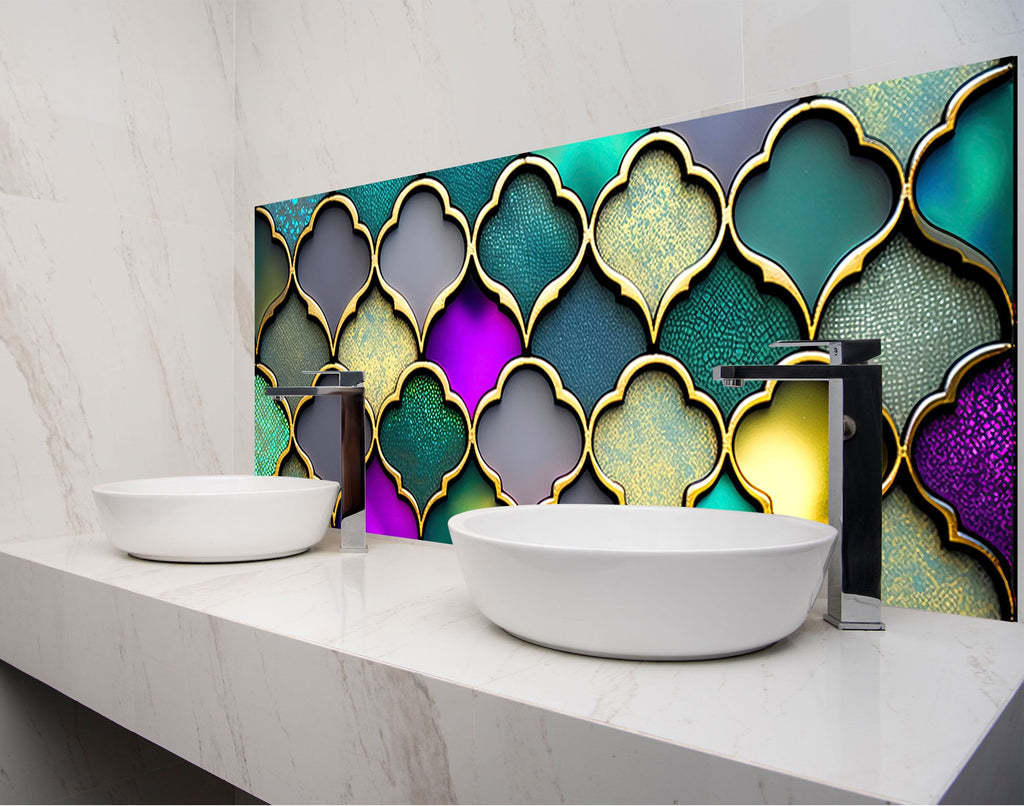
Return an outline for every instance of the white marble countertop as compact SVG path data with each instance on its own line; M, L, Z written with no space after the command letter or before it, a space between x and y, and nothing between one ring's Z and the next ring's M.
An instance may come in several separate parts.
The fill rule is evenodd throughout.
M799 632L759 653L717 661L658 663L587 658L537 647L507 635L479 614L469 597L451 546L372 536L367 555L341 555L324 543L305 554L267 562L214 565L163 564L132 559L110 546L101 535L11 541L0 545L0 657L110 718L266 800L296 802L780 802L978 800L1020 797L1024 759L1024 631L1021 625L892 608L884 610L885 633L841 632L826 625L814 611Z

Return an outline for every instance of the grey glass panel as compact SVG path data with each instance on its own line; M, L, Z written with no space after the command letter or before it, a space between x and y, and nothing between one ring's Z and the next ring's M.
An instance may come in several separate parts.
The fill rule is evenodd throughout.
M345 307L366 281L370 267L370 252L368 242L353 229L353 222L347 210L340 206L331 206L322 210L317 219L313 231L303 242L297 258L296 273L303 290L315 299L325 314L333 337Z
M557 404L551 387L542 372L524 367L513 373L503 388L501 401L481 414L477 430L477 441L482 457L501 477L503 490L521 504L533 504L551 496L553 480L569 472L578 463L583 447L583 437L579 420L567 409Z
M408 196L402 206L397 227L387 233L381 247L380 262L381 272L387 282L404 296L411 307L422 331L427 313L434 300L444 288L457 278L465 259L466 244L461 230L453 223L444 219L444 211L440 200L433 192L421 191Z
M304 405L296 420L296 441L312 462L316 474L321 478L341 482L341 397L315 397Z

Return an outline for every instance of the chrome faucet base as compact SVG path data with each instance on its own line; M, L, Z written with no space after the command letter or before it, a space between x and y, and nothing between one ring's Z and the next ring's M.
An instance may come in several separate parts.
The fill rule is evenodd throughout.
M829 523L837 530L838 540L827 567L825 620L835 628L847 630L884 630L881 618L881 505L882 439L881 366L866 363L881 353L881 342L876 339L843 341L787 341L773 343L772 347L822 347L828 350L829 364L722 366L713 368L713 378L730 386L739 386L746 380L827 381L829 389Z
M341 480L341 499L338 511L339 551L347 553L367 553L365 482L364 372L357 371L321 370L317 371L303 371L304 374L333 374L338 376L338 384L303 387L269 387L264 391L267 396L279 400L284 397L340 397L341 435Z

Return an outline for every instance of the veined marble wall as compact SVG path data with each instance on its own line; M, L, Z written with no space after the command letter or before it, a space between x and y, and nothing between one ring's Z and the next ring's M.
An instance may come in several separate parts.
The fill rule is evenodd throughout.
M4 387L0 454L10 458L0 464L0 539L91 531L98 525L90 488L100 481L145 476L228 471L232 463L232 385L229 373L233 342L232 251L234 8L233 0L1 2L0 7L0 371Z

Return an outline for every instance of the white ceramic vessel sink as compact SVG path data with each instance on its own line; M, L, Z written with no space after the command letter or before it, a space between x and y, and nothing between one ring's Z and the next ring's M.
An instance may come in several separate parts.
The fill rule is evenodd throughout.
M291 555L308 549L323 537L336 501L339 485L333 481L270 476L194 476L123 481L97 485L93 491L105 533L114 546L142 559L187 562L222 562L269 559Z
M722 657L758 650L787 636L803 624L820 588L836 532L832 526L788 516L692 508L588 505L533 505L474 510L450 518L449 529L470 594L486 617L513 635L544 646L589 655L631 659L686 660Z

